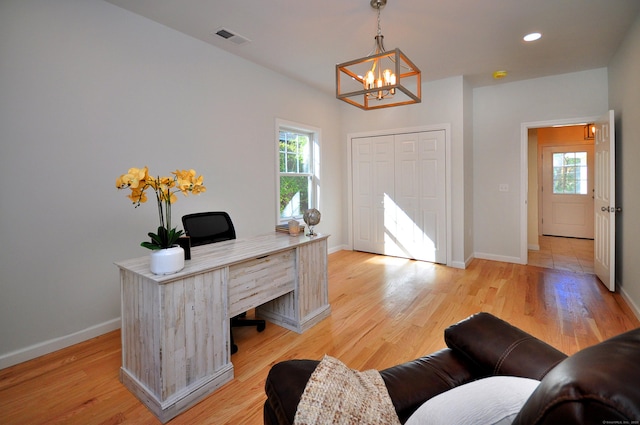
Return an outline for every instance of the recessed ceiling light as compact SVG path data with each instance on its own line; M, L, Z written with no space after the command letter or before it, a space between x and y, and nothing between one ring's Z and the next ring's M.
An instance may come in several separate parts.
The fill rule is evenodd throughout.
M523 38L524 41L530 42L535 41L541 38L541 33L534 32L526 35Z

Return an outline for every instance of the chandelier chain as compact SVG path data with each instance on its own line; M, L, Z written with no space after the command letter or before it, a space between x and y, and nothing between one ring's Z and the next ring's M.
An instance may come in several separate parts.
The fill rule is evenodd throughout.
M379 2L376 3L372 2L372 6L377 9L377 33L375 39L374 45L371 51L366 55L369 56L385 52L386 51L384 47L383 41L383 37L381 29L381 12L382 4Z

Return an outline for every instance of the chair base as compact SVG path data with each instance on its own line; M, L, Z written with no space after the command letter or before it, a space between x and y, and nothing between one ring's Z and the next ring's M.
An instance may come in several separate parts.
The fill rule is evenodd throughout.
M255 326L258 332L264 331L266 327L266 323L265 320L259 319L244 319L246 316L246 312L232 318L231 319L231 329L230 334L231 340L231 344L230 351L231 349L231 354L235 354L238 350L238 346L234 343L233 332L233 327L251 327Z

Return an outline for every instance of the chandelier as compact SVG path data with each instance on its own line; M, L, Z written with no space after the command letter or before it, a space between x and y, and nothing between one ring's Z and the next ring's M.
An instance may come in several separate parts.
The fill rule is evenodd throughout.
M387 0L371 0L370 5L377 10L377 32L374 47L370 53L365 57L336 65L336 97L341 100L365 110L377 109L417 103L421 103L421 72L399 49L385 51L380 23L380 9L386 5Z

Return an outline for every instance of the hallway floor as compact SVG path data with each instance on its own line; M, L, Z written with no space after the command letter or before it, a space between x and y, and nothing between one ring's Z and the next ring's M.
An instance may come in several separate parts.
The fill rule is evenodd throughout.
M594 250L594 241L589 239L582 239L547 236L540 236L539 240L540 250L538 251L528 250L528 265L580 273L594 274L593 256Z

